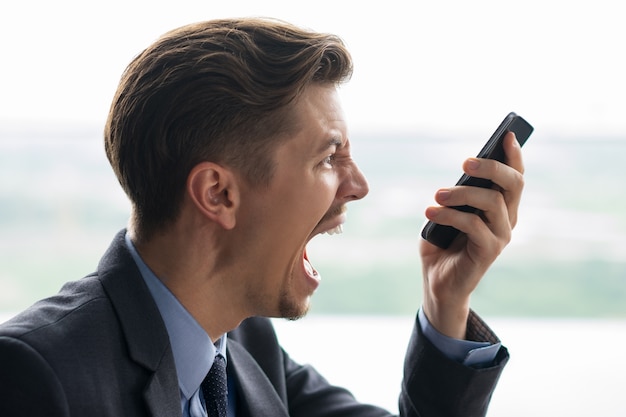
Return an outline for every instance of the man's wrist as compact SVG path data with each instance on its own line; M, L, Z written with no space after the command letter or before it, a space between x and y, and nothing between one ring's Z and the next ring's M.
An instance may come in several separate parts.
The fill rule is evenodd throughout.
M469 308L469 302L465 303L451 303L447 305L443 303L433 302L432 299L425 299L422 309L430 324L440 333L448 337L461 340L466 338L467 330L467 326L470 309Z
M450 359L468 366L477 367L489 366L493 361L499 351L501 344L499 340L495 335L479 317L475 313L470 312L467 326L468 340L453 338L440 333L429 321L422 307L418 313L418 321L424 335L442 354Z

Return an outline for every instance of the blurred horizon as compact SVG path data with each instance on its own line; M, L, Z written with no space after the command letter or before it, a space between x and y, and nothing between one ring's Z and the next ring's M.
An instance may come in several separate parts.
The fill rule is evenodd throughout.
M538 127L525 146L526 185L518 223L511 242L474 293L473 307L486 315L522 317L626 317L626 195L605 191L620 189L626 178L620 164L626 152L626 141L619 138L567 138L548 136ZM69 127L52 130L23 128L20 132L0 128L0 287L0 312L19 311L38 299L56 293L64 282L79 278L93 271L116 232L126 226L130 206L108 164L99 129ZM324 279L313 301L313 314L412 314L419 306L421 294L421 273L418 252L419 232L424 221L423 212L438 187L453 185L459 177L461 160L474 155L492 131L462 139L416 132L394 132L378 133L353 131L353 155L370 182L370 195L361 201L350 204L344 235L316 237L308 246L309 255Z

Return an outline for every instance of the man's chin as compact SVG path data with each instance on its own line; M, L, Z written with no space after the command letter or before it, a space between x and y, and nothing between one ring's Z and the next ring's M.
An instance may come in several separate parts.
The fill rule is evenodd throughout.
M289 321L296 321L301 319L305 317L307 313L308 312L306 312L299 315L295 315L285 316L283 318Z
M302 303L295 303L291 300L285 300L284 297L279 307L279 313L280 317L290 321L295 321L305 317L308 312L310 308L310 303L308 299Z

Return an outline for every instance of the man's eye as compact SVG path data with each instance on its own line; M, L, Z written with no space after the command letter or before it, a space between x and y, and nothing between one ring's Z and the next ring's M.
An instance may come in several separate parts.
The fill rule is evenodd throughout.
M325 164L333 165L335 158L334 154L330 155L329 155L321 162Z

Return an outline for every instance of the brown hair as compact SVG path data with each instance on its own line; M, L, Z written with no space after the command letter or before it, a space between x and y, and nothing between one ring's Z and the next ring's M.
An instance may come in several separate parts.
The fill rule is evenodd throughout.
M289 106L311 82L340 84L352 75L352 60L342 41L337 36L307 31L278 20L250 18L215 20L188 25L166 33L131 62L124 73L112 103L105 129L105 147L108 158L121 185L133 204L133 221L139 238L148 238L153 232L175 220L183 198L187 176L193 167L203 161L219 162L240 171L251 185L267 184L273 172L272 150L278 141L284 139L294 127L290 123Z

